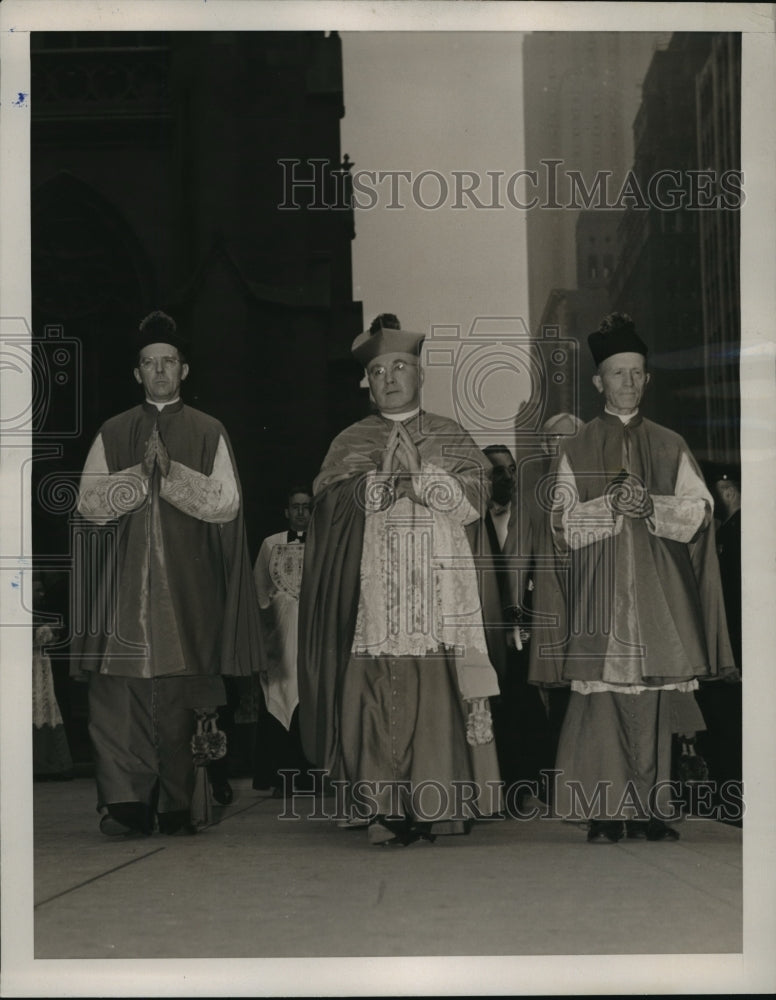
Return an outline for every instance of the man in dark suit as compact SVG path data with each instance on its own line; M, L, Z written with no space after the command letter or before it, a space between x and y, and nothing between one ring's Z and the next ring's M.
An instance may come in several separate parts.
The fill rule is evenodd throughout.
M532 792L542 795L541 770L552 767L554 762L546 714L539 690L528 682L528 651L523 647L509 610L514 604L513 575L517 580L518 568L510 563L509 539L516 520L516 462L506 445L491 445L482 450L492 464L491 492L482 526L486 537L484 546L493 556L493 573L498 594L498 622L492 622L492 612L485 623L492 661L498 672L501 695L491 702L500 770L507 789L513 789L506 799L509 810L519 809Z
M709 778L715 786L715 804L721 808L721 818L740 824L741 816L730 804L738 801L741 794L731 788L731 782L740 787L742 780L742 686L736 677L730 683L701 685L696 697L707 723L707 730L698 735L698 747L709 768ZM741 502L740 467L715 465L706 469L706 480L716 502L716 544L728 630L736 666L740 673L742 665Z

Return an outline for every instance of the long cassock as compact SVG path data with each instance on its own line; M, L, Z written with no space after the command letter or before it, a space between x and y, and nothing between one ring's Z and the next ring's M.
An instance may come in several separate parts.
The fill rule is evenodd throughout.
M256 734L254 788L272 785L277 789L285 787L286 776L281 772L297 770L304 774L309 766L303 755L300 742L297 706L299 701L297 664L299 595L301 586L305 544L296 531L283 531L267 537L262 543L254 569L263 638L263 665L259 678L265 703L260 707ZM293 780L297 787L305 783L305 778Z
M625 421L606 411L562 446L557 463L553 527L560 552L570 557L567 635L563 675L573 688L557 751L559 814L572 818L670 818L672 811L670 780L671 735L705 728L693 696L699 680L729 674L735 670L728 636L711 520L713 504L694 459L681 436L636 414ZM623 471L641 478L655 507L648 519L614 515L605 494L609 486Z
M414 485L421 504L385 488L377 473L393 421L375 414L346 429L334 440L314 485L315 503L307 539L300 607L299 650L300 724L306 756L353 789L361 782L371 789L365 812L391 815L395 801L389 788L403 782L414 793L410 807L399 812L422 821L435 821L434 833L460 830L460 782L474 782L480 794L466 792L478 811L486 815L499 808L499 775L492 734L487 723L487 697L498 693L497 677L487 655L476 575L464 525L479 518L487 486L487 462L468 434L449 419L422 411L403 421L421 456L421 472ZM384 794L376 786L385 781Z
M265 657L260 679L268 710L286 730L290 729L292 717L298 703L297 650L298 612L304 553L304 544L298 540L293 532L283 531L264 538L253 570L262 623Z
M94 745L99 806L122 802L149 802L159 781L159 814L189 809L194 779L190 742L196 709L213 709L225 701L222 674L245 676L259 669L260 638L257 604L245 538L240 487L228 436L219 421L178 401L159 407L148 401L105 422L89 452L81 480L78 511L90 525L81 529L76 558L82 619L75 631L73 655L90 675L90 734ZM150 478L141 471L145 445L156 428L171 458L168 476L162 476L157 463Z

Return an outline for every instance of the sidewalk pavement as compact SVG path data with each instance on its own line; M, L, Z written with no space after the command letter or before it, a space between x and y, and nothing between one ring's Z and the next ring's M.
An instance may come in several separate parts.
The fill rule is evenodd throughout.
M253 790L247 778L234 781L235 801L223 810L220 823L191 837L107 838L98 833L93 782L80 779L34 786L35 952L36 959L326 957L343 956L501 956L699 954L734 953L742 951L742 830L709 820L685 819L678 842L621 841L617 844L587 844L583 826L554 820L480 822L470 834L397 848L369 847L364 829L340 829L331 819L279 819L285 803ZM305 799L296 811L307 814L311 804Z

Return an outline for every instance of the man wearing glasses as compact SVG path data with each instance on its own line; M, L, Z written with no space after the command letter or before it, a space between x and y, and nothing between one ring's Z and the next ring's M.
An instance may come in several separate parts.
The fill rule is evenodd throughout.
M376 412L346 429L334 439L314 485L315 502L306 545L299 614L299 659L300 725L306 756L345 785L346 824L368 823L369 844L399 846L438 835L468 832L473 818L499 810L499 775L487 698L498 693L497 677L488 657L475 567L465 526L480 518L489 480L487 461L466 430L450 419L424 411L420 405L422 335L401 329L394 315L384 314L353 342L352 355L365 370Z
M240 487L229 439L219 421L184 404L179 392L190 371L174 319L155 311L140 323L134 378L144 390L143 403L106 421L90 449L81 479L77 511L90 523L104 527L103 562L81 573L82 596L92 618L77 642L82 669L89 672L89 729L94 748L101 831L107 835L162 833L193 832L191 808L195 772L190 744L198 712L212 712L226 701L222 675L246 675L258 669L257 652L260 647L256 601L244 532Z

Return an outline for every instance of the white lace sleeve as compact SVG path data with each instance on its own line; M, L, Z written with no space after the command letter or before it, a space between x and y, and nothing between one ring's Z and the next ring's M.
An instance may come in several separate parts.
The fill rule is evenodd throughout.
M104 524L140 507L145 503L148 493L148 479L142 475L141 464L113 473L109 473L102 438L99 434L90 450L81 476L77 508L80 514L93 523Z
M653 506L653 514L647 521L648 530L658 536L680 542L689 543L698 531L711 516L713 508L713 500L703 481L693 469L686 454L681 455L674 496L652 496Z
M579 549L620 533L623 525L623 515L615 516L604 496L597 497L585 502L580 501L574 474L569 463L566 455L561 455L553 488L553 528L556 541L561 549Z
M168 476L162 478L159 493L160 497L191 516L210 523L227 523L237 516L240 503L238 488L227 446L222 436L217 447L212 473L208 476L176 461L171 461Z

